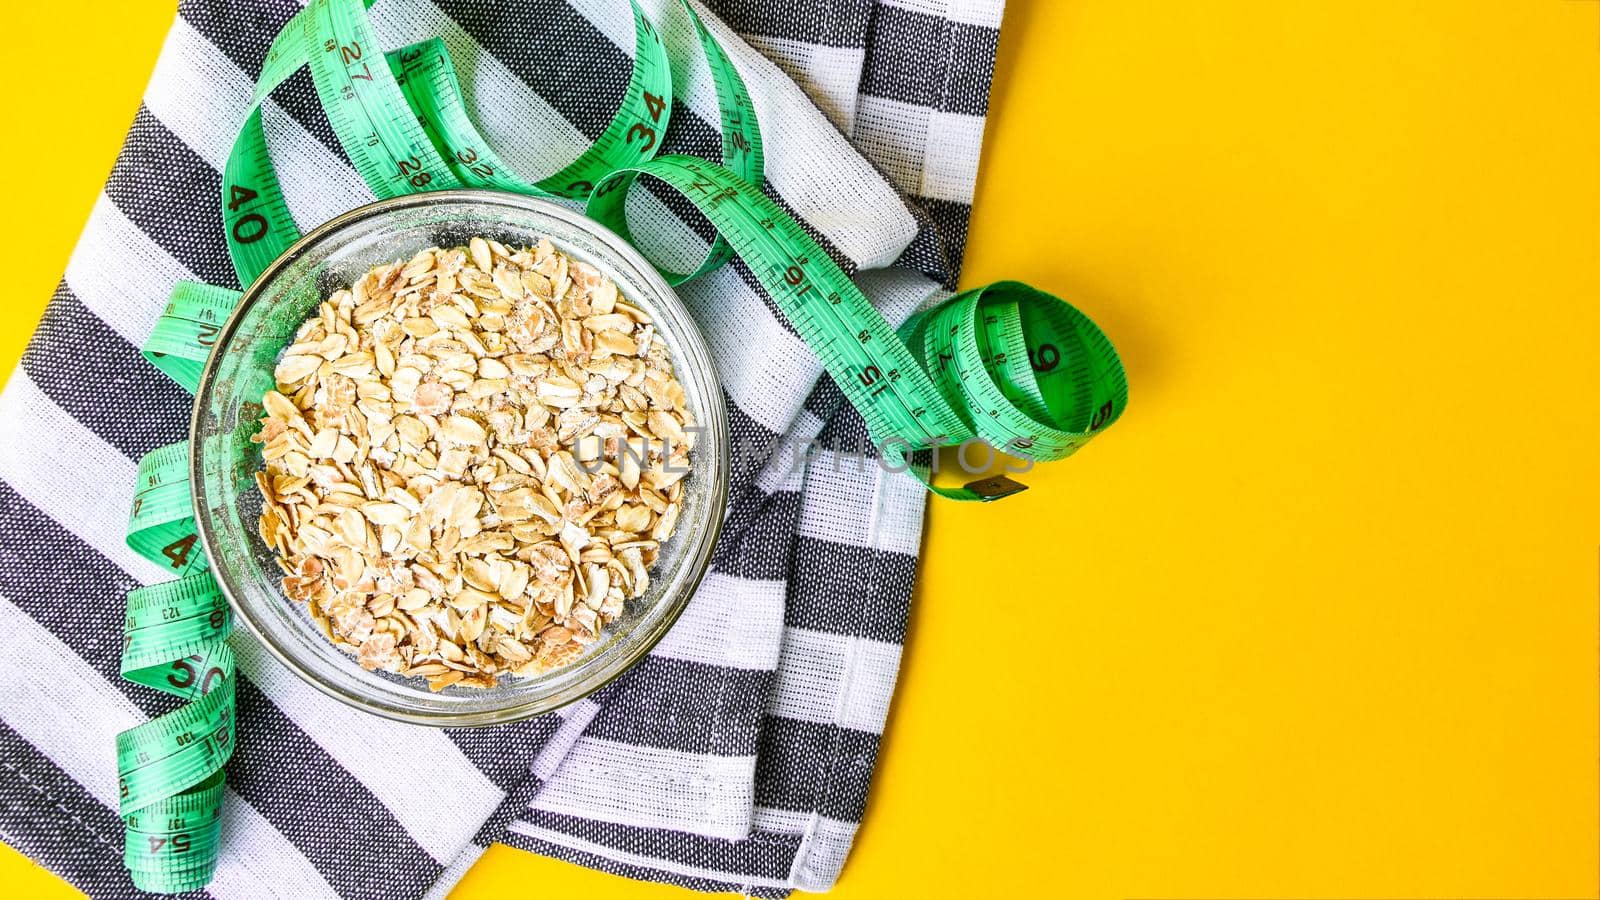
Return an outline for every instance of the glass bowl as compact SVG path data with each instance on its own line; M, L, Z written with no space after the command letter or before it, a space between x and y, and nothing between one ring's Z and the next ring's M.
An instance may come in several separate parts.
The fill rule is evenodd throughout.
M621 238L580 214L551 202L504 193L460 190L406 196L364 206L324 223L293 245L251 285L219 335L197 391L191 427L190 474L198 532L216 578L238 619L278 658L313 686L358 708L398 720L438 726L490 725L523 719L575 701L605 685L642 657L673 624L706 571L724 514L728 472L727 413L709 350L688 311L652 266ZM259 446L249 439L258 431L262 395L274 386L274 363L306 316L332 291L346 286L375 265L407 259L426 246L461 246L476 234L512 246L531 246L544 236L573 258L589 262L614 280L623 295L649 313L670 350L688 406L701 430L693 447L677 532L662 546L647 593L627 603L625 611L575 663L539 676L505 676L491 689L452 686L434 694L422 678L363 670L353 656L332 645L313 623L305 607L282 594L274 554L257 532L261 501L252 477L262 464Z

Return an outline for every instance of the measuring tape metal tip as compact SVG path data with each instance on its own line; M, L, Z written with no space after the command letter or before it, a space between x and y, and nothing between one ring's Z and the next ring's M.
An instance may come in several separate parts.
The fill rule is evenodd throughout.
M971 481L964 485L965 489L973 492L981 500L987 502L997 500L1026 491L1028 486L1002 475L998 475L987 478Z

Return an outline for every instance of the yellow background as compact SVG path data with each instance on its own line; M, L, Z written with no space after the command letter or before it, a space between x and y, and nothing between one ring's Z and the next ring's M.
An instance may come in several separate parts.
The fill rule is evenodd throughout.
M1129 414L1079 458L1035 471L1028 494L983 508L935 504L903 674L866 823L835 896L1294 897L1595 897L1600 886L1597 606L1600 524L1600 3L1582 0L1210 0L1010 0L966 279L1022 278L1070 298L1103 325L1122 351L1134 390ZM4 156L8 280L0 361L9 369L53 287L128 124L172 13L171 0L17 5L8 14L11 86ZM498 847L466 878L456 897L688 897ZM0 880L45 897L70 891L7 849Z

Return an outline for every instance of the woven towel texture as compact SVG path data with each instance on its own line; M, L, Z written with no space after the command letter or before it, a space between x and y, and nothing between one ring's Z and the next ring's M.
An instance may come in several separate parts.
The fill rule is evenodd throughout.
M838 876L860 820L901 655L925 500L918 484L855 459L867 440L860 421L740 263L680 289L717 357L736 445L730 508L712 570L671 634L623 679L582 703L532 721L488 729L438 731L356 714L300 682L245 633L233 638L240 660L238 747L229 768L223 855L209 894L219 897L442 897L489 843L498 841L633 877L767 896L828 888ZM291 0L184 0L122 151L35 336L0 397L0 622L12 645L0 663L0 837L96 898L137 896L123 868L112 747L115 733L170 708L170 699L118 677L122 597L129 588L169 577L122 543L137 459L147 451L185 437L190 399L137 354L174 281L191 278L234 287L217 201L222 168L271 36L300 8ZM959 271L1004 0L722 0L700 7L749 84L768 149L767 190L805 223L893 322L944 296ZM619 100L629 72L633 25L621 0L380 0L371 13L385 47L443 36L483 131L524 176L556 171L599 134ZM303 229L372 198L338 146L303 71L273 94L263 119L291 209ZM676 105L665 151L718 156L715 92L703 60L675 52ZM643 197L640 213L689 256L705 244L674 204ZM675 0L640 0L672 47L693 47L691 26Z

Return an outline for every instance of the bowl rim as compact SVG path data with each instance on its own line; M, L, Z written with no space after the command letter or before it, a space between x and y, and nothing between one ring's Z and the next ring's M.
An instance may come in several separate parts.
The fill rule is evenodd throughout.
M214 578L235 616L275 658L307 684L353 708L397 721L440 728L493 726L521 721L573 704L610 685L644 659L676 623L708 572L725 519L729 484L728 419L724 392L714 363L704 367L710 409L703 410L706 439L722 477L713 480L706 503L709 520L703 538L680 577L680 588L650 632L613 666L603 670L592 685L502 708L461 712L424 712L361 697L318 675L282 647L249 613L223 578ZM203 475L199 436L204 406L201 401L210 391L222 350L230 345L246 311L258 300L268 285L308 247L344 227L371 216L409 208L455 202L519 207L546 215L587 234L636 270L650 289L690 326L688 333L676 335L691 355L715 361L701 329L674 289L647 258L623 238L586 215L545 199L507 192L477 189L453 189L398 196L365 204L323 222L292 243L245 288L218 334L195 391L188 428L190 501L202 550L210 561L217 550L209 518L202 514Z

